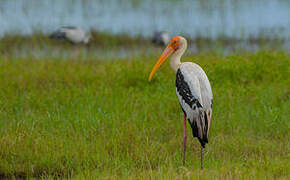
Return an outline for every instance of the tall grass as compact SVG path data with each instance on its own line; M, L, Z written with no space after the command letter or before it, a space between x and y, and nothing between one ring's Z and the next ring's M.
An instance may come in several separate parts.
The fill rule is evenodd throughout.
M255 178L268 179L289 179L290 168L289 157L289 137L290 81L289 77L290 57L287 52L260 52L255 54L240 54L223 57L204 55L186 57L183 61L193 61L201 65L207 73L212 84L214 96L213 121L208 144L205 151L204 170L200 171L199 164L200 146L197 140L190 137L185 168L181 166L182 156L183 115L175 95L174 85L175 75L167 64L158 71L151 84L147 82L147 77L157 57L142 57L127 61L117 59L105 62L97 60L79 61L80 60L44 59L31 58L23 60L0 58L0 177L70 178L139 179L174 179L178 178L223 179L251 179Z

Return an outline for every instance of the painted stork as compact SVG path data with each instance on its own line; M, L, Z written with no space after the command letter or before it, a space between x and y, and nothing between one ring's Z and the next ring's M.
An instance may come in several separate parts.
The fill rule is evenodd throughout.
M180 105L184 114L184 129L183 152L183 166L185 163L186 141L187 137L186 128L186 118L191 126L193 137L197 137L201 145L201 170L203 167L203 156L202 151L208 141L208 135L211 122L212 114L212 110L213 96L210 83L208 79L206 74L200 66L196 64L191 62L187 62L181 63L180 60L181 57L187 48L187 43L186 39L180 36L175 36L170 42L153 68L148 80L151 81L154 74L161 65L171 56L170 64L174 71L176 71L176 94L179 100Z
M165 45L164 46L168 44L170 40L170 36L168 32L162 31L158 32L155 32L152 38L152 42L155 44L161 45Z
M51 34L50 37L51 38L58 39L62 39L67 40L72 43L75 44L83 43L85 44L89 43L90 39L91 39L91 35L90 34L86 34L84 30L78 27L68 26L64 26L59 29Z

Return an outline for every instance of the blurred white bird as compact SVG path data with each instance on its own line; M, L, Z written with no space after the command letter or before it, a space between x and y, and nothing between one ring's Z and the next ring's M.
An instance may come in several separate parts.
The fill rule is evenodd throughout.
M160 32L155 32L152 38L152 42L155 44L162 45L167 45L170 41L170 36L168 32L162 31L158 31Z
M86 34L84 30L78 27L69 26L65 26L60 28L56 31L54 32L50 35L50 38L56 39L60 39L67 40L72 43L77 44L82 43L86 44L89 43L90 39L91 39L91 35L90 34Z

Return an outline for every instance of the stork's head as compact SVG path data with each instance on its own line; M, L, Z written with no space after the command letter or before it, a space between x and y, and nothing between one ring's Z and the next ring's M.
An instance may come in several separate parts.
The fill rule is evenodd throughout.
M154 74L161 65L171 56L175 56L175 57L179 56L179 57L183 54L187 47L187 43L186 39L180 36L175 36L177 37L172 38L165 50L163 52L161 56L153 68L148 79L150 82Z

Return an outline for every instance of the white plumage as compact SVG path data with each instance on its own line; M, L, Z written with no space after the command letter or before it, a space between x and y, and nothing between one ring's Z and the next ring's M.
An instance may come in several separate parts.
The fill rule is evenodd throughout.
M185 62L180 65L179 70L179 76L183 76L183 81L177 78L176 80L181 82L176 82L176 86L177 86L183 83L181 86L188 86L191 94L185 94L182 90L178 91L178 87L176 87L176 92L181 106L186 115L186 117L189 121L191 125L194 130L198 132L193 132L195 137L197 137L201 143L203 147L208 142L207 138L210 125L211 116L212 112L212 101L213 97L211 87L208 79L205 73L200 66L194 63L189 62ZM195 103L190 103L186 102L186 98L191 99L189 100ZM196 129L192 126L197 125Z
M86 34L86 32L82 29L78 27L66 26L64 27L62 27L50 35L51 38L60 39L64 39L70 41L72 43L77 44L81 43L88 44L91 38L90 34Z

